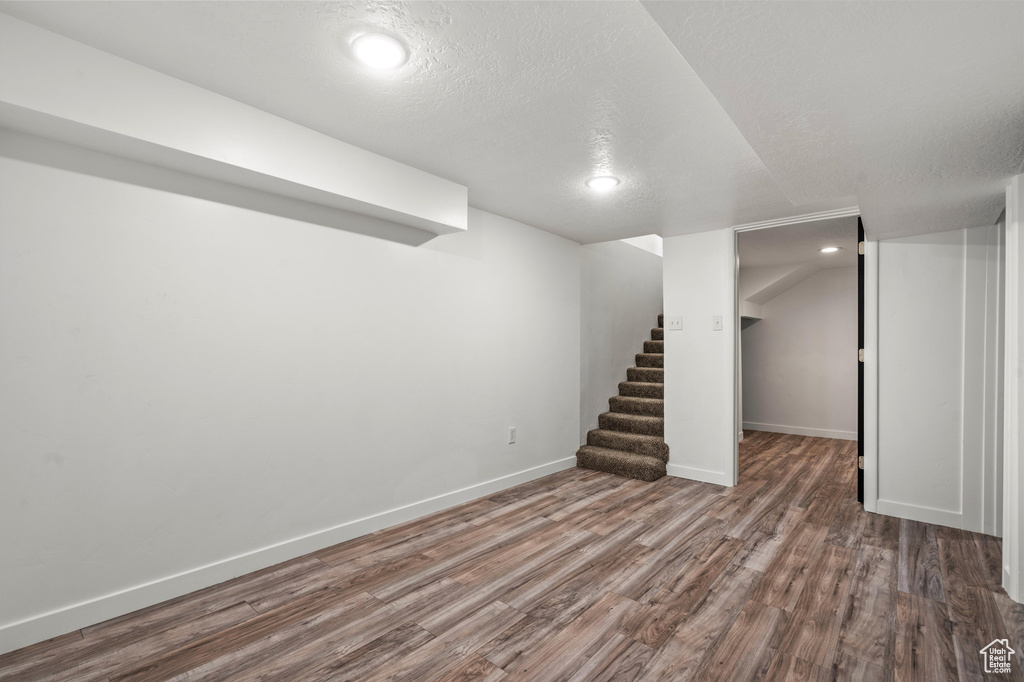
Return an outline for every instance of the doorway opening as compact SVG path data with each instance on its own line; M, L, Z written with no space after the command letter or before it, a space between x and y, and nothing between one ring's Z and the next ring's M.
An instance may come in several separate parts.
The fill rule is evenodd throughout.
M849 462L848 476L857 476L858 500L863 500L863 473L860 462L863 427L863 366L860 353L863 346L863 257L859 252L863 237L859 217L855 215L736 230L736 385L737 475L741 482L743 475L739 441L757 431L759 443L778 443L778 447L807 446L807 438L832 439L831 447L842 449Z

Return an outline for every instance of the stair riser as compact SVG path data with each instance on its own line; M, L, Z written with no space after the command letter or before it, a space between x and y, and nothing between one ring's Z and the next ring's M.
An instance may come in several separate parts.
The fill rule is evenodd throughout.
M618 396L609 399L610 412L660 417L664 417L664 406L663 401L653 402L642 402L635 400L631 400L627 397Z
M645 341L643 346L644 350L643 353L664 353L664 341Z
M587 445L625 451L645 456L654 457L667 462L669 458L669 449L665 441L656 441L633 434L595 429L588 432L587 437Z
M664 383L664 369L660 368L635 367L627 369L627 380L631 382L641 382Z
M626 415L614 413L606 413L599 416L599 428L603 429L663 437L664 433L664 426L663 419L629 419L630 415Z
M637 367L649 367L664 368L664 354L650 354L642 353L635 356Z
M664 330L661 328L653 328L651 331L651 339L657 341L662 341L664 338Z
M577 454L577 466L584 468L601 471L648 482L657 480L666 474L665 462L648 457L649 462L639 466L634 463L621 463L611 459L598 456L582 451Z
M663 328L664 326L664 315L659 313L658 318L658 326Z
M664 384L644 383L620 382L618 386L620 396L638 397L660 399L664 398Z

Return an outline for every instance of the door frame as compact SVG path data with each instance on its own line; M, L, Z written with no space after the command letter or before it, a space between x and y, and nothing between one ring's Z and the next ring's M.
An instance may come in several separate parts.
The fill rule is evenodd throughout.
M875 511L877 498L877 388L877 297L878 287L877 276L878 242L865 241L865 252L863 258L863 272L859 272L859 286L863 291L863 346L865 359L861 366L863 377L859 391L859 411L864 417L860 420L858 437L860 456L864 456L863 483L863 504L866 511ZM738 241L740 233L835 218L860 216L859 205L848 208L733 226L734 286L734 415L733 462L734 484L739 482L739 437L742 430L741 413L742 402L741 371L741 336L739 286L739 256Z

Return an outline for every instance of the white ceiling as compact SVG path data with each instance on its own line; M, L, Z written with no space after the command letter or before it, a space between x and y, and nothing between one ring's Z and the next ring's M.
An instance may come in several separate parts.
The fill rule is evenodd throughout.
M809 262L819 269L842 267L856 267L858 248L857 217L846 217L831 220L815 221L756 230L740 232L738 236L739 263L741 268L761 268L802 265ZM823 254L818 250L828 246L840 247L840 251L830 254Z
M845 194L856 194L868 235L892 236L994 224L1001 210L1007 178L1021 171L1024 160L1024 2L643 2L646 8L716 97L789 198L797 204Z
M453 2L84 2L0 2L4 12L469 187L470 204L585 243L656 233L668 236L861 204L868 232L876 237L994 223L1001 201L1001 184L1024 164L1023 3L863 3L817 3ZM364 26L379 26L405 38L413 50L412 63L397 74L382 77L350 62L340 47L347 33ZM613 172L625 181L614 193L595 197L582 181L597 172Z

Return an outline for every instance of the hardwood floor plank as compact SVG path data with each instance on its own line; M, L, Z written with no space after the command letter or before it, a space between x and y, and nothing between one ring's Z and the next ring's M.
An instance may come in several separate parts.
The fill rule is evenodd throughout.
M898 552L900 535L900 519L880 514L868 514L862 532L861 545L868 545Z
M832 675L830 670L817 666L798 658L780 652L775 655L770 668L764 678L764 682L830 682Z
M732 627L714 651L704 679L710 682L745 682L762 679L770 668L775 652L789 619L789 614L781 609L751 601L740 613Z
M1011 601L1001 587L1001 543L996 537L865 513L856 502L852 442L749 431L740 446L740 483L731 488L669 477L648 483L582 469L566 470L274 566L0 657L0 680L193 680L214 681L373 680L622 680L924 680L979 679L980 647L998 637L1024 642L1024 607Z
M526 654L535 645L556 629L551 619L538 618L527 616L498 634L478 650L479 654L502 669L507 669Z
M635 639L654 649L661 647L680 623L730 564L742 543L734 538L722 537L707 546L683 568L676 577L657 589L660 596L641 606L622 629Z
M958 676L951 626L946 616L944 603L901 591L897 595L897 608L893 675L896 682L943 682L956 680Z
M635 600L648 591L675 580L683 568L712 541L722 534L725 522L709 517L701 517L673 539L652 559L619 584L617 591L624 596Z
M654 650L619 633L615 633L610 636L604 646L580 667L568 678L568 682L630 682L636 679L654 654Z
M816 559L808 572L806 582L794 608L792 621L779 647L780 650L820 666L828 666L834 659L851 584L855 558L854 553L848 549L826 544L824 552Z
M508 576L509 567L513 565L526 571L546 562L554 562L597 539L596 535L589 532L569 527L564 524L552 524L520 543L510 544L484 559L468 563L447 573L449 577L466 585L472 585L501 579Z
M868 584L877 587L895 590L897 586L897 563L898 559L896 551L869 545L862 545L857 552L857 564L854 575L854 581Z
M507 603L518 608L525 608L535 603L545 595L557 590L559 586L571 580L580 571L607 553L614 553L632 544L634 538L643 527L642 522L628 521L614 532L584 545L561 563L537 578L529 581L506 594L503 599Z
M828 529L821 526L805 523L801 523L779 550L778 555L764 572L765 578L761 582L752 598L762 603L791 611L795 606L806 581L807 571L813 558L821 552Z
M884 662L869 662L840 654L833 665L831 673L833 682L883 682L891 679L891 675L887 677Z
M431 640L408 655L396 660L363 679L367 682L408 680L418 682L438 679L459 664L462 658L476 652L481 645L503 630L524 617L522 613L500 602L496 602L461 622L458 626Z
M131 668L139 662L158 655L169 647L180 647L246 621L258 614L247 604L243 602L186 622L137 640L122 648L111 649L101 654L96 653L59 673L42 678L48 682L96 680L104 680ZM70 664L73 659L67 659L64 664Z
M802 521L805 510L791 504L786 507L784 514L777 519L769 519L746 538L744 545L735 560L742 566L749 569L764 572L775 558L795 527Z
M979 652L982 646L972 640L966 640L954 635L953 643L958 672L958 678L960 682L983 682L986 676L983 667L983 661Z
M440 578L455 570L463 568L475 562L485 561L510 544L516 543L540 528L551 524L551 520L541 517L497 533L492 528L489 533L474 536L479 541L469 546L462 545L457 553L448 557L439 558L427 569L405 575L400 579L379 584L372 592L375 596L384 601L391 601ZM485 528L477 530L489 530Z
M987 578L987 585L992 588L999 588L1002 584L1002 560L1001 541L997 538L980 534L973 534L972 540L974 543Z
M341 610L335 613L321 612L311 617L278 629L265 637L253 641L239 648L231 650L198 667L190 669L182 678L186 679L200 679L206 682L234 682L241 679L260 679L265 676L272 676L321 656L340 657L400 626L405 615L374 599L367 599L355 608Z
M948 586L951 581L970 586L989 588L992 584L989 571L985 565L983 556L979 553L978 548L972 538L967 536L966 540L956 540L938 539L940 562L944 583Z
M264 682L290 682L303 679L323 681L334 680L360 680L395 661L403 658L433 639L432 635L412 623L407 623L392 630L362 646L336 658L333 652L307 659L300 664L283 670L279 673L270 677L258 677Z
M900 523L898 588L900 591L941 602L946 601L942 581L938 546L933 526L919 522L903 519Z
M1008 636L1014 638L1015 641L1024 641L1024 604L1018 603L1011 600L1004 590L1000 588L992 594L994 594L994 598L1001 615ZM1024 668L1024 664L1022 664L1021 668Z
M890 657L890 633L895 621L894 617L895 607L896 591L861 582L852 589L841 625L837 649L840 654L869 662L878 662Z
M860 543L863 529L868 515L855 497L848 497L840 503L825 542L848 548L856 548Z
M163 654L148 659L127 671L111 678L120 682L144 682L165 680L213 661L266 637L281 629L311 617L330 618L349 610L364 608L373 601L371 595L341 595L328 587L283 607L261 614L242 623Z
M604 644L604 638L614 633L618 626L637 606L635 602L613 593L608 593L566 627L535 650L505 668L510 680L527 680L531 682L546 682L567 678L586 661L599 652Z
M69 633L40 642L6 654L0 655L0 679L11 679L14 675L27 669L34 669L38 675L46 674L47 667L52 661L62 659L65 654L75 649L84 638L81 629Z
M433 680L442 679L446 682L495 682L507 678L507 674L502 670L485 659L475 654L469 654L455 667L443 673L443 679L436 676L429 678Z
M723 575L681 623L668 640L654 655L639 679L647 681L682 682L701 679L711 662L712 655L722 637L727 633L761 578L761 573L731 565Z

